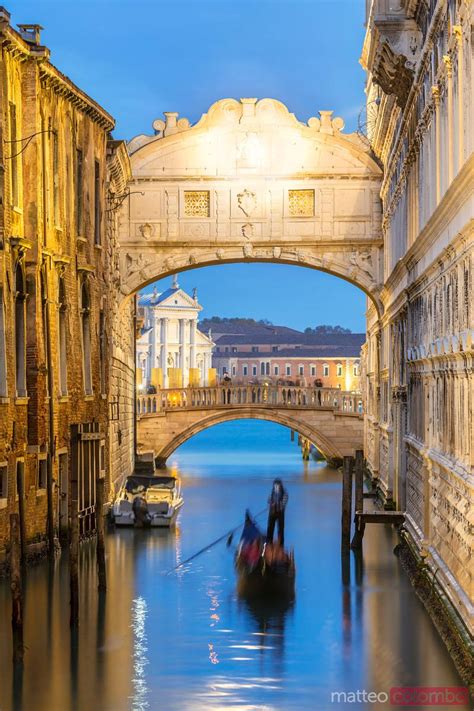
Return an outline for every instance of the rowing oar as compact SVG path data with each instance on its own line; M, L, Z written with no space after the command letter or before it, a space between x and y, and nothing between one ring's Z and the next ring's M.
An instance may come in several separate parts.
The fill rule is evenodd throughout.
M168 571L168 575L173 572L195 559L203 553L210 549L222 541L227 538L227 547L231 546L233 534L245 524L241 523L220 537L185 560L181 562L172 569ZM256 514L254 518L257 518L261 515L267 511L267 507L257 514Z

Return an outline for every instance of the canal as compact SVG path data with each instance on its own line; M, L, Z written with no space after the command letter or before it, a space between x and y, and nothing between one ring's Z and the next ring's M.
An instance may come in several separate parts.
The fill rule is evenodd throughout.
M25 662L23 674L12 675L11 665L9 588L7 581L0 581L0 611L3 631L0 637L0 710L21 709L28 711L99 711L144 710L176 711L225 710L384 709L394 707L382 702L392 686L462 686L450 658L392 551L398 540L391 528L367 527L362 564L351 557L350 571L340 569L340 475L323 463L303 464L296 443L291 443L289 431L271 423L239 420L206 430L178 450L170 461L170 468L182 477L185 502L175 531L118 530L107 533L108 590L104 599L98 599L93 544L84 544L81 554L80 626L76 639L70 636L68 572L66 555L57 561L54 570L44 563L28 570L25 593ZM287 516L287 543L294 546L297 565L297 594L293 605L248 604L236 597L232 553L224 542L175 572L170 572L180 562L239 522L246 507L256 512L264 507L273 477L283 478L290 494ZM358 691L381 693L377 704L331 702L331 693Z

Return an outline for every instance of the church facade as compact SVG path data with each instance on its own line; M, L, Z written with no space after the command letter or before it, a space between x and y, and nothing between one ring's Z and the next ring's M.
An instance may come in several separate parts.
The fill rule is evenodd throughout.
M181 290L175 276L171 287L160 293L155 289L151 294L141 294L138 298L138 312L141 327L136 346L137 386L140 392L153 392L159 388L175 388L214 384L215 376L212 367L212 353L213 345L212 339L198 329L198 317L202 309L195 289L192 296Z

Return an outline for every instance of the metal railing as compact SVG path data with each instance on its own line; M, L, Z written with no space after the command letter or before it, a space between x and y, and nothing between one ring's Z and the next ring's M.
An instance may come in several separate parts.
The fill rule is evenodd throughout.
M156 394L137 395L137 416L153 415L175 410L208 409L227 407L249 407L253 406L264 407L314 409L331 409L342 413L363 414L362 393L345 391L339 389L327 388L274 385L255 385L222 385L214 387L196 387L159 390Z

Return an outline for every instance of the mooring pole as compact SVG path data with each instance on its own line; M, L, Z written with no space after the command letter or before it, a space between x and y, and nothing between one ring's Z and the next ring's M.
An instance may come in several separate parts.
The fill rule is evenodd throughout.
M19 515L13 512L10 516L10 579L12 610L13 661L15 665L23 663L23 606L21 572L21 559L20 528Z
M363 511L363 481L364 471L363 450L356 450L355 463L355 513L354 517L355 529L351 544L351 549L358 549L362 547L362 542L364 530L364 525L356 514Z
M343 552L348 550L350 546L351 518L352 498L352 480L353 458L349 456L345 456L343 460L342 503L341 528L341 548Z
M98 589L101 593L107 589L106 579L105 541L105 529L103 509L104 507L104 498L105 478L98 476L96 483L96 525L97 533L96 556L97 563Z
M24 485L24 467L19 473L17 470L17 483L18 505L19 527L20 553L20 562L22 566L26 564L26 540L25 511L24 507L25 503L24 496L25 496Z
M79 620L79 564L78 560L79 554L79 525L78 512L77 489L77 482L71 481L71 488L72 492L71 509L70 540L69 553L70 581L70 627L77 627Z

